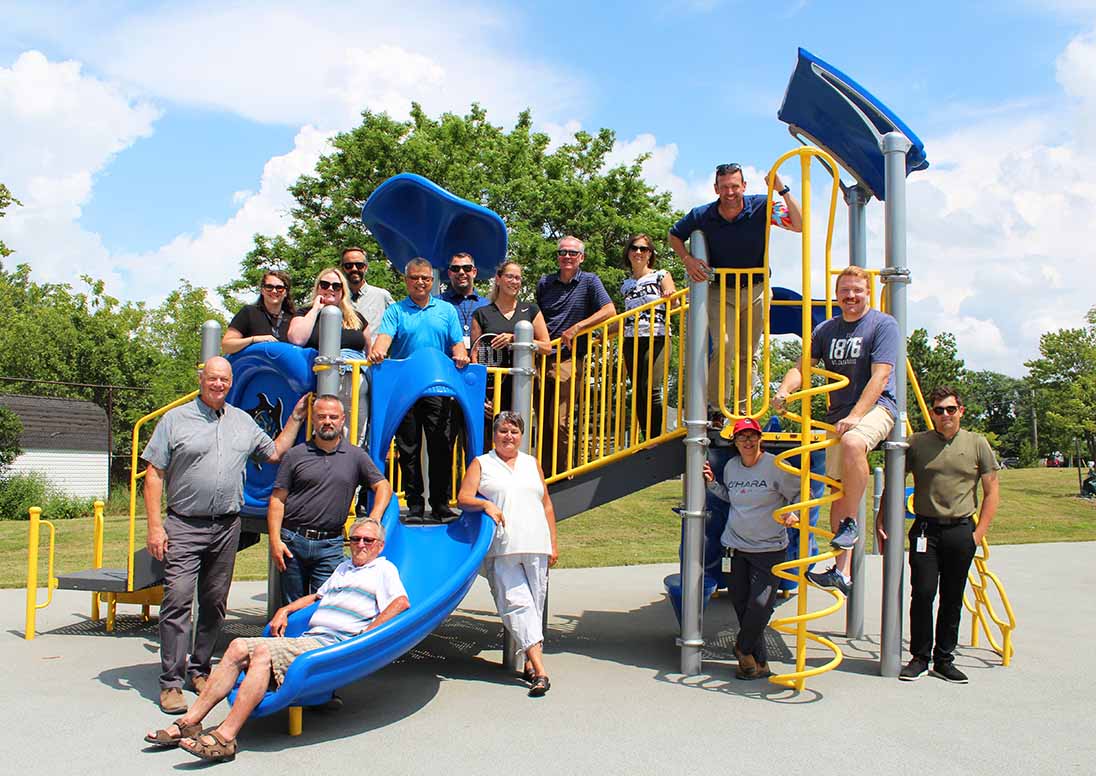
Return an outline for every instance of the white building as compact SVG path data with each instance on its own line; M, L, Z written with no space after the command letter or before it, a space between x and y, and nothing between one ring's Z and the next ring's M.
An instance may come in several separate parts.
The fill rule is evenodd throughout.
M82 400L5 394L0 394L0 404L18 416L23 426L19 444L23 451L8 471L12 473L40 472L58 491L74 496L88 498L105 498L108 493L109 464L108 447L108 424L106 412L94 403Z

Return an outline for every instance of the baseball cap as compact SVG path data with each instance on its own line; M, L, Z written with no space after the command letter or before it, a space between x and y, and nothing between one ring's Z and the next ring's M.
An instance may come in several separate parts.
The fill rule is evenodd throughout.
M746 430L751 430L761 434L762 432L760 425L755 419L749 418L744 418L737 421L734 425L732 431L732 436Z

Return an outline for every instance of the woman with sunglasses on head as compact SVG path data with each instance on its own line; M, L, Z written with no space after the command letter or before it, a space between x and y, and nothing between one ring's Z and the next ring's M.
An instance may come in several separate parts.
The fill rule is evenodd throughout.
M264 342L288 341L289 323L296 314L296 308L291 297L291 282L287 273L280 270L264 270L260 285L260 295L255 303L244 306L232 319L222 339L221 347L224 354L233 354L252 344Z
M498 267L488 298L490 303L479 308L473 313L470 331L470 339L474 346L471 353L472 362L510 368L514 364L509 347L514 339L515 325L521 321L529 321L533 326L533 339L539 351L546 354L550 351L550 336L543 316L537 304L520 300L518 296L522 287L522 266L515 261L505 261ZM500 409L510 409L512 396L510 376L504 376L502 383L502 394L500 398Z
M661 435L664 429L662 388L664 376L664 354L668 331L667 324L667 304L662 304L624 319L623 358L630 378L635 399L635 415L641 435L649 438ZM623 263L632 273L620 286L626 312L670 296L677 291L672 277L667 271L654 269L655 251L651 237L641 233L630 238L625 247Z
M458 503L462 509L483 512L496 523L496 533L484 564L484 571L503 624L524 654L523 678L530 684L529 697L543 696L551 687L543 662L543 615L546 598L548 568L557 562L558 550L554 509L537 458L520 451L525 422L518 413L505 411L495 416L493 423L493 450L474 459L468 466L459 491Z

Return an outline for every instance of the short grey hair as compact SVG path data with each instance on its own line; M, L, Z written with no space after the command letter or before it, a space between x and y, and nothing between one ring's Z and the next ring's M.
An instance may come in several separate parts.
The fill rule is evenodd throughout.
M386 533L384 526L376 520L370 517L360 518L355 520L350 529L349 534L353 534L355 529L370 524L377 527L377 537L383 542L385 541Z
M433 272L433 266L430 261L422 257L415 257L406 263L404 273L405 276L410 274L412 267L425 266Z
M564 240L569 240L577 242L579 246L578 250L584 254L585 252L585 246L583 241L576 237L572 235L565 235L557 241L557 248L559 248Z
M514 425L518 428L520 432L524 433L525 427L523 418L520 413L512 411L502 411L496 414L492 422L492 434L497 433L504 424Z

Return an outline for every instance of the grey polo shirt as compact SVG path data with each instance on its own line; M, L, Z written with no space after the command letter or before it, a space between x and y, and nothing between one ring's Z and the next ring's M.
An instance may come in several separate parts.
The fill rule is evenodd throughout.
M237 408L227 404L217 413L198 397L191 402L171 410L162 417L142 455L142 459L165 472L167 503L170 512L183 516L215 516L239 512L243 499L244 469L249 456L264 462L276 454L275 444L248 414Z
M385 478L366 451L350 444L343 438L336 449L329 454L311 441L294 446L281 461L273 486L287 491L282 527L295 531L311 529L331 532L341 530L347 518L354 493L360 484L370 487Z

